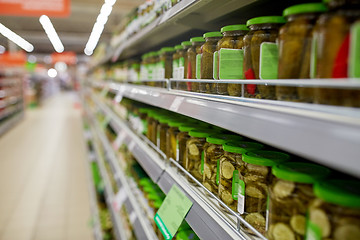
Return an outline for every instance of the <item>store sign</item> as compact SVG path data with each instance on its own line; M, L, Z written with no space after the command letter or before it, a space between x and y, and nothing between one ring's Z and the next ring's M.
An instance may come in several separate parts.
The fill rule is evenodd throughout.
M26 63L26 53L25 55L24 51L19 51L17 52L5 52L4 54L0 54L0 65L5 65L3 66L10 65L25 65Z
M70 0L0 0L0 15L5 15L28 16L36 16L47 15L50 17L66 17L70 15Z
M51 55L52 63L54 64L58 62L63 62L69 65L73 65L76 64L77 60L77 57L75 52L67 51L68 52L56 53L52 53Z

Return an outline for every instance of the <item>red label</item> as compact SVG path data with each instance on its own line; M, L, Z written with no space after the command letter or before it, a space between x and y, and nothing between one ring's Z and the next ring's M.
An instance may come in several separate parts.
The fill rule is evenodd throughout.
M246 71L245 70L244 76L245 74L245 79L255 79L255 74L253 70L253 68L252 70L251 68ZM254 95L256 90L256 85L254 84L248 84L246 85L247 93L248 93L252 95Z
M348 34L345 38L343 42L340 47L334 62L333 70L332 75L333 78L347 78L348 76L348 59L350 43L350 34Z

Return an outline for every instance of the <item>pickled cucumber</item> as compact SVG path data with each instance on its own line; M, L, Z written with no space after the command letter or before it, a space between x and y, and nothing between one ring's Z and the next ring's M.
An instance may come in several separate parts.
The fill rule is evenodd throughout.
M246 221L251 225L255 227L255 228L259 230L260 229L265 229L266 221L265 217L263 216L259 213L251 213L245 216L245 221Z
M295 240L295 235L294 233L288 225L284 223L279 223L275 224L273 229L272 234L275 240Z
M291 217L290 224L291 228L297 233L301 235L304 235L305 233L306 220L305 216L301 215L295 215Z
M247 197L248 196L256 198L264 198L266 197L263 191L256 186L254 185L247 185L245 189L245 193Z
M225 190L221 193L221 199L223 200L225 204L230 205L232 204L234 200L233 201L232 195L229 191Z
M322 237L329 237L331 232L331 225L327 216L326 212L318 208L313 208L315 209L310 209L310 220L315 224L320 227L322 235Z
M360 230L359 226L351 224L347 225L345 225L337 227L336 228L334 232L334 240L353 240L360 239Z
M251 172L264 176L267 176L269 172L269 171L268 167L264 166L257 165L251 164L248 163L246 167L247 167L248 171Z
M234 170L235 170L235 168L230 162L224 161L222 164L221 169L221 173L224 178L228 179L232 179Z
M207 179L211 179L212 173L211 166L210 168L209 164L205 163L204 166L204 174Z
M192 155L197 156L201 153L200 152L197 146L195 145L197 144L193 144L189 145L189 153Z
M292 182L279 180L275 185L273 190L275 195L280 198L284 198L290 196L295 189L295 184Z

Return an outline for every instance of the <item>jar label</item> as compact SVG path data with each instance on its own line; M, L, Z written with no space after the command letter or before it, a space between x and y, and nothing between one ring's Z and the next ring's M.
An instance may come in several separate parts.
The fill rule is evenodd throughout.
M245 204L245 185L244 181L240 179L240 175L238 170L235 170L233 173L232 188L232 195L233 199L238 201L237 208L238 212L241 214L245 213L244 212Z
M219 79L242 79L244 78L243 73L243 66L244 54L242 49L231 49L221 48L219 52Z
M279 56L278 51L278 46L276 43L268 42L262 42L260 46L260 50L259 69L259 78L262 79L277 79L278 77L278 60Z
M316 224L309 220L307 222L307 226L305 240L320 240L322 239L321 228Z
M182 58L179 58L179 62L178 73L178 79L184 79L185 77L184 68L185 64L185 60L184 57L180 57Z
M351 28L350 44L349 71L349 77L354 78L360 78L360 22L356 22Z
M220 159L218 159L217 162L216 177L216 184L219 185L220 179Z
M201 60L202 54L197 54L196 57L196 79L201 79Z
M202 151L201 156L201 174L204 174L204 151Z
M314 34L313 38L312 39L311 49L310 60L310 78L316 78L316 74L317 70L316 71L317 65L317 51L318 47L317 43L318 39L317 34Z
M219 60L218 57L219 57L218 55L218 51L215 51L213 57L213 79L216 79L214 80L218 79L218 69L219 71L218 64L219 64L218 61Z

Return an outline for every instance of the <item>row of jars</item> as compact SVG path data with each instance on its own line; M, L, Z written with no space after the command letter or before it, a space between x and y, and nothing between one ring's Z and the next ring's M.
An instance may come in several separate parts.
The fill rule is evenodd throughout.
M284 79L337 78L360 77L360 54L358 50L360 45L357 37L360 33L360 5L360 1L354 0L324 0L325 3L308 3L292 6L284 10L283 16L270 16L258 17L248 20L246 24L224 26L220 32L206 32L203 37L195 37L176 46L163 48L158 52L151 52L143 55L140 73L141 79L148 80L169 78L180 79ZM360 107L360 90L349 89L273 86L246 84L244 97L291 101ZM220 83L212 84L206 83L176 82L171 85L175 89L206 93L235 96L242 96L241 85ZM148 83L152 86L164 86L164 83Z
M349 239L354 240L360 238L360 182L356 180L350 180L336 179L336 174L330 175L331 171L327 168L316 164L297 159L292 159L288 154L276 151L258 142L253 141L220 128L191 118L154 108L140 107L134 110L147 127L143 134L169 158L176 160L181 166L232 210L239 213L250 225L269 239L277 240L286 239L290 240L294 239ZM191 178L187 177L188 182L197 186ZM251 230L243 225L243 229L251 234ZM230 212L223 207L223 212Z

